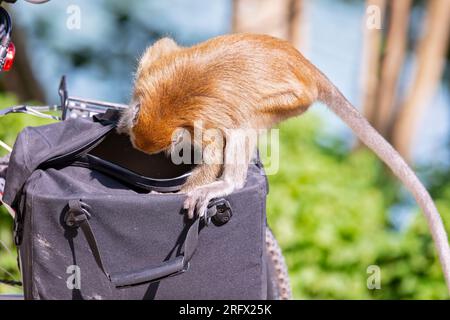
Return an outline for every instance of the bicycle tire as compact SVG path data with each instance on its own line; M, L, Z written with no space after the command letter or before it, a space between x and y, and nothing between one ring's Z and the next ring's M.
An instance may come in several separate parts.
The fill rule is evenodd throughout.
M266 229L266 237L265 241L266 249L267 278L267 296L268 300L292 300L292 292L289 279L288 270L282 251L273 233L268 226Z

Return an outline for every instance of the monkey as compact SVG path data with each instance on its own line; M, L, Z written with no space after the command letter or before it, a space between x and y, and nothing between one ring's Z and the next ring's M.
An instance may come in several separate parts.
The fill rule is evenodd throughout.
M195 121L201 121L206 129L216 129L223 133L224 143L218 143L211 139L201 138L210 151L209 160L218 160L196 166L180 191L186 194L184 206L190 218L204 213L210 200L214 198L223 197L244 186L249 162L256 147L255 143L247 141L244 135L233 135L234 130L245 128L254 129L270 128L287 119L301 115L315 102L322 102L352 129L359 139L371 149L392 171L414 196L425 216L435 243L447 285L450 292L450 250L446 232L439 213L430 195L412 170L391 145L380 135L327 77L288 42L268 35L244 33L219 36L189 47L180 46L170 38L160 39L147 49L141 58L137 68L131 106L122 114L118 124L118 131L129 135L134 147L149 154L172 150L180 141L180 136L194 132ZM232 162L235 158L243 160L239 163Z

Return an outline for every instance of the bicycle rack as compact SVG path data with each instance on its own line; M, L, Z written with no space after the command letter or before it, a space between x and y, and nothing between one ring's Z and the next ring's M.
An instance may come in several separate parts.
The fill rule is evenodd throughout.
M72 97L68 94L66 77L62 76L58 90L59 98L60 96L60 105L42 106L37 106L19 105L0 110L0 117L13 113L24 113L39 117L57 120L66 120L67 118L90 117L96 114L104 112L106 109L123 110L129 107L125 104L114 103L95 100L85 99L77 97ZM60 117L42 113L51 111L62 111L62 116Z

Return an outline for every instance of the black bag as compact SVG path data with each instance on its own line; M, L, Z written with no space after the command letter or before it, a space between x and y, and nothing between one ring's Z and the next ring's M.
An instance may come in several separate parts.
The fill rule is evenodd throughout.
M182 210L184 195L175 193L149 194L149 190L175 191L187 177L190 168L185 166L168 167L161 158L152 158L133 149L127 139L115 134L115 122L106 117L97 121L78 119L35 128L27 128L18 137L11 156L3 201L15 211L15 241L18 247L25 299L265 299L267 295L267 268L265 262L265 202L267 187L261 164L250 164L246 186L223 199L218 199L210 203L206 220L187 221Z

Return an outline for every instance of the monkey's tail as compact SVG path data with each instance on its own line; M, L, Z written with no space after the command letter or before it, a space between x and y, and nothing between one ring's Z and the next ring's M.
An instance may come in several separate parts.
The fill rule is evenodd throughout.
M417 202L423 211L430 229L438 254L445 278L448 290L450 294L450 249L446 232L440 215L430 195L413 171L397 152L370 124L364 117L323 74L323 79L319 84L319 100L324 103L352 129L362 142L368 146L373 151L386 163L397 177L403 182L406 187L414 196Z

